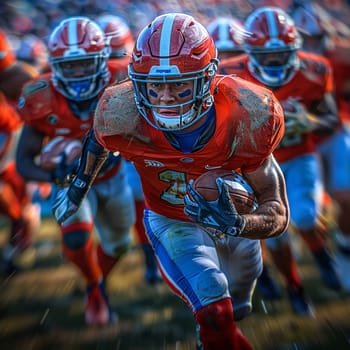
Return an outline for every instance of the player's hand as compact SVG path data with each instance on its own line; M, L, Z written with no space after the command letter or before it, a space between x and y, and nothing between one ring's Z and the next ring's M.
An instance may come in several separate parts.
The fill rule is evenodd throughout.
M291 111L290 108L284 108L285 124L286 134L301 134L313 131L315 124L315 118L308 112L303 104L299 102L292 99L287 99L286 104L293 107ZM282 105L283 107L283 102Z
M206 201L193 187L193 180L190 181L188 185L187 190L193 199L193 201L187 193L184 198L185 204L184 211L187 216L192 220L208 228L218 230L228 235L235 236L240 235L244 228L246 222L245 218L238 213L229 195L227 184L221 178L217 178L216 182L219 192L219 196L217 200L213 201Z
M69 196L68 189L69 191L68 187L63 189L58 190L52 206L52 212L58 223L59 224L61 224L78 210L79 206L72 201Z
M63 187L67 187L71 182L75 175L78 165L79 160L78 159L75 161L69 164L66 163L66 157L67 157L65 153L62 153L62 156L60 161L56 168L51 172L52 182L57 186L63 188Z

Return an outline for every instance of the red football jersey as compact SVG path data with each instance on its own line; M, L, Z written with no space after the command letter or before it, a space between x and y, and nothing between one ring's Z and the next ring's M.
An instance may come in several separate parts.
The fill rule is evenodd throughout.
M6 69L12 65L16 62L16 60L15 56L10 47L10 45L7 39L6 33L0 28L0 72L4 71Z
M350 124L350 98L349 100L350 92L350 41L347 39L343 39L339 38L338 40L335 40L330 51L326 52L326 56L329 60L332 66L334 74L334 82L336 94L337 104L339 111L339 116L342 121L346 123Z
M121 58L110 58L108 61L108 65L109 69L113 72L112 81L117 82L124 80L128 77L128 63L130 62L130 58L129 56L125 56Z
M74 115L68 104L68 99L58 92L53 85L51 79L51 72L42 74L38 77L25 84L22 90L22 95L19 100L18 107L19 114L24 122L28 125L45 134L50 138L61 135L82 140L93 125L93 111L84 118L79 118ZM110 84L114 83L115 75L116 77L118 67L108 65L111 75Z
M152 127L139 115L135 106L132 87L130 81L106 89L99 102L95 116L94 130L97 138L102 145L112 151L119 151L123 157L133 162L140 174L147 206L158 213L172 218L189 221L188 217L183 212L183 199L188 181L211 169L221 168L226 169L240 169L244 172L254 171L272 153L279 143L284 133L283 110L274 96L269 90L238 78L227 76L217 76L212 85L212 90L216 115L216 124L215 133L207 144L200 150L190 153L184 153L174 148L167 140L163 132ZM113 95L120 89L124 89L122 94L123 101L121 108L128 113L119 113L113 104Z
M334 88L332 70L329 61L324 57L310 53L299 51L298 56L300 60L300 67L292 79L282 86L273 89L274 95L282 102L289 98L293 98L304 105L307 109L321 101L325 93L334 93ZM278 148L274 153L276 159L280 162L284 162L297 156L315 151L315 147L314 136L310 133L296 135L292 138L287 139L285 137ZM261 85L264 85L252 75L248 68L249 57L245 54L222 61L219 67L219 71L224 74L234 74L240 77Z

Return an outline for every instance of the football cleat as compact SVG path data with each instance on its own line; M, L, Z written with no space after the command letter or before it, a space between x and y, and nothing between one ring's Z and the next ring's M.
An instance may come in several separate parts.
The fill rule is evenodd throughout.
M197 322L196 327L196 350L204 350L204 349L201 338L200 331L200 326Z
M116 314L112 311L108 301L108 298L106 293L104 281L100 283L92 286L87 287L87 301L85 313L85 321L88 326L103 326L115 323L117 319Z
M263 269L262 272L257 281L256 289L261 295L264 299L271 300L276 300L281 298L282 297L282 293L280 288L276 281L275 282L268 270L267 266L263 265Z
M338 291L342 289L341 283L336 271L333 257L329 253L326 249L322 249L322 250L318 252L313 254L321 275L322 280L326 287L330 288L330 289Z
M337 272L340 278L340 281L345 292L350 293L350 277L349 273L350 269L350 238L341 233L337 233L335 237L336 241L337 251L335 259Z
M336 262L337 270L340 277L341 275L341 285L345 292L350 293L350 277L349 273L350 269L350 252L346 251L344 251L340 249L337 253L336 256Z
M293 285L287 287L287 291L290 303L294 313L297 315L302 316L312 316L314 315L314 311L313 307L310 302L305 295L304 291L302 287L297 287Z
M28 269L34 265L35 261L36 251L32 244L32 239L33 233L36 227L36 220L35 215L39 215L35 211L37 208L33 205L34 216L31 219L29 216L12 222L11 225L10 238L8 243L4 247L2 253L2 272L7 276L11 275L22 270Z

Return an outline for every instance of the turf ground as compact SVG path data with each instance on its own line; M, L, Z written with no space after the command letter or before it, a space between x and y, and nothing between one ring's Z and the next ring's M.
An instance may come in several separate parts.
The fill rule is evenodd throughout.
M1 276L0 283L0 349L29 350L62 350L93 350L195 350L195 325L192 316L182 301L172 294L164 283L154 286L147 285L143 278L143 258L140 251L136 245L113 271L108 286L112 306L119 315L119 323L104 328L86 329L84 322L84 288L77 271L62 258L56 224L52 219L45 219L35 240L36 256L35 263L24 271L7 278ZM342 350L350 349L350 297L342 293L336 293L328 290L321 284L318 272L306 252L300 260L301 275L308 293L315 307L315 317L298 317L292 313L286 297L273 304L263 301L257 292L254 296L254 312L238 324L250 341L255 350ZM0 231L0 248L6 240L7 233L5 225Z

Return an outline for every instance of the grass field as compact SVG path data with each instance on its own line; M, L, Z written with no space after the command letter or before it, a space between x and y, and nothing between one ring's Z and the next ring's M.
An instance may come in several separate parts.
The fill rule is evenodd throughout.
M36 238L36 259L34 265L25 271L0 280L0 349L29 350L54 349L77 350L81 349L116 350L195 350L195 325L191 314L182 301L172 294L164 282L154 287L146 285L143 279L143 262L141 253L135 245L131 251L112 272L108 286L111 302L119 317L118 323L105 328L87 329L84 323L84 289L81 279L73 267L65 262L61 255L59 238L55 221L45 218ZM350 296L327 290L320 282L317 269L312 263L309 257L306 253L300 262L301 274L306 289L315 306L315 316L303 318L291 313L289 304L286 298L273 304L265 302L256 292L254 299L254 311L250 316L239 323L240 328L250 341L255 350L341 350L350 349ZM6 227L0 230L0 247L5 243L7 235Z

